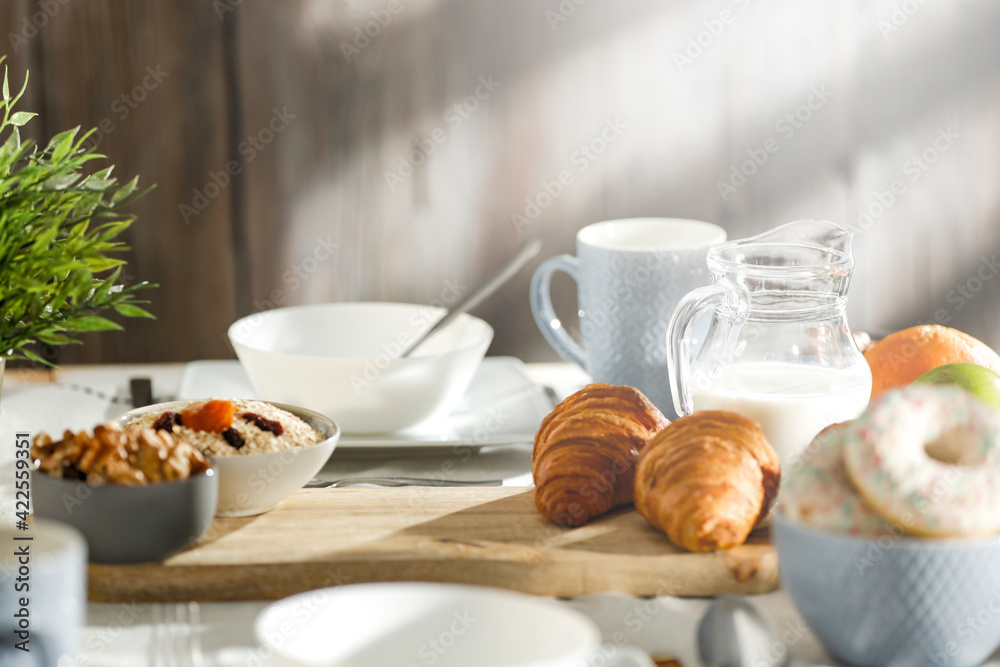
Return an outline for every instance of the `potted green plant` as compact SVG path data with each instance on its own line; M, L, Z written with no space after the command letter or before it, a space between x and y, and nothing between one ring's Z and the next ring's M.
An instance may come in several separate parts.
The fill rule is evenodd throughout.
M28 359L47 365L52 364L31 348L36 344L55 346L81 342L73 337L75 333L123 328L100 314L113 311L125 317L152 317L136 298L136 292L153 285L142 283L126 286L119 284L124 259L112 256L128 248L116 239L134 221L134 216L121 212L145 192L137 192L138 177L120 186L111 176L112 166L88 173L91 162L105 158L85 143L94 130L80 135L78 127L55 135L43 149L30 139L22 140L20 129L37 114L13 110L27 87L27 75L19 93L10 95L6 67L2 87L0 134L0 383L7 359Z

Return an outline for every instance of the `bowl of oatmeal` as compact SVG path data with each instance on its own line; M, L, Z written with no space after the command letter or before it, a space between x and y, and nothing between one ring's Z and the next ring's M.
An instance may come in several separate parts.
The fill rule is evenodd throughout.
M252 314L233 323L227 333L244 369L260 398L308 407L334 419L347 434L393 433L448 414L455 408L466 391L493 338L493 328L483 320L464 313L425 340L406 357L402 354L445 314L444 308L401 303L349 302L279 308Z
M339 426L327 417L308 409L267 401L213 398L204 400L167 402L135 409L121 416L118 423L127 431L167 431L175 438L184 440L211 459L219 479L218 503L215 515L223 517L253 516L271 510L282 500L298 490L320 470L332 454L340 434Z

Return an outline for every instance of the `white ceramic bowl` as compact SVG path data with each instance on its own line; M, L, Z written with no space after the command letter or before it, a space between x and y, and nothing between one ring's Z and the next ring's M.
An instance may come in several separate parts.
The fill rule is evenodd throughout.
M227 334L258 395L267 400L280 401L313 409L334 419L345 433L357 434L394 432L449 413L464 395L492 339L493 330L485 321L463 314L420 346L409 358L398 358L404 347L428 330L443 313L443 309L419 305L388 303L333 303L274 309L242 318L231 325Z
M267 402L300 418L325 436L318 444L281 452L211 457L218 479L218 500L214 516L233 517L257 515L273 509L279 502L299 489L320 471L331 455L340 436L338 425L327 417L310 410L281 403ZM138 408L119 417L118 422L124 427L133 419L150 412L179 411L191 401L174 401Z
M367 583L315 590L277 601L262 612L255 621L255 634L264 651L273 652L277 664L288 667L348 666L365 667L432 665L439 667L574 667L597 664L621 667L645 667L653 664L636 648L602 645L598 627L581 613L555 601L499 589L453 584L415 583Z

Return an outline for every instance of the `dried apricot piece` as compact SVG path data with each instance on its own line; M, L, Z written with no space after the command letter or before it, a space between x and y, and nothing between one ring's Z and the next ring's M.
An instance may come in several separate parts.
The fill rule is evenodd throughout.
M187 406L180 414L184 425L198 431L220 433L231 426L235 410L235 406L229 400L210 400L202 404L195 404Z

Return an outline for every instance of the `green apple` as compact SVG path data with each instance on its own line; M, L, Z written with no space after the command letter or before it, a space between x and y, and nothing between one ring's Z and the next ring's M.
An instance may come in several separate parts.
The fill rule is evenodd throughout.
M983 402L995 408L1000 410L1000 375L985 367L969 363L950 363L935 368L918 377L914 382L918 383L939 384L958 386L970 392Z

